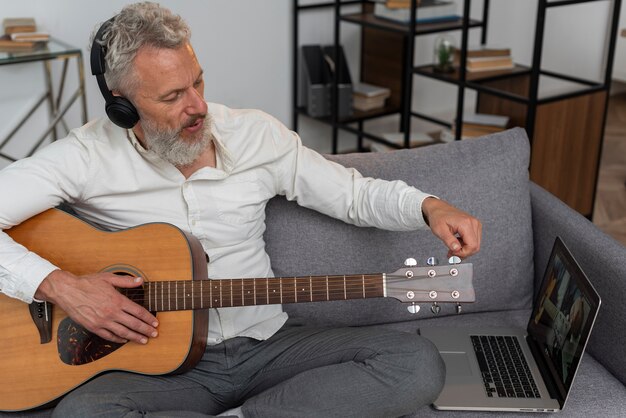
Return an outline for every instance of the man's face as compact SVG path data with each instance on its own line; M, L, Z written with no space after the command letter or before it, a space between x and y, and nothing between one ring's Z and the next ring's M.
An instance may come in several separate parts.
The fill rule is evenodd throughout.
M210 119L207 114L207 105L203 98L204 86L202 70L190 45L186 45L178 49L161 49L146 47L140 49L135 59L135 74L139 79L138 87L133 95L133 101L139 112L141 118L134 130L138 137L148 149L152 149L163 158L178 166L190 165L210 143Z

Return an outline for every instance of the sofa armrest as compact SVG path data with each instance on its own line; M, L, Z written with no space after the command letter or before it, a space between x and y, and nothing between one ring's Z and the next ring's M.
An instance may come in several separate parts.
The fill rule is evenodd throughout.
M535 184L530 185L531 196L535 267L535 290L540 282L552 247L556 236L560 236L568 247L600 295L602 300L597 320L586 350L620 380L626 384L626 357L623 353L626 342L626 328L623 323L626 318L626 247L601 231L587 219L567 206L553 195Z

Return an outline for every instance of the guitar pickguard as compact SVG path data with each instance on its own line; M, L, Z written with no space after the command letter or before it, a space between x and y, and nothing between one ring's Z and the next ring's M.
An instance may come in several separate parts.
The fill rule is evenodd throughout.
M68 317L61 321L58 328L57 345L59 356L62 362L69 365L81 365L96 361L112 353L124 345L120 343L115 343L104 339L92 333Z

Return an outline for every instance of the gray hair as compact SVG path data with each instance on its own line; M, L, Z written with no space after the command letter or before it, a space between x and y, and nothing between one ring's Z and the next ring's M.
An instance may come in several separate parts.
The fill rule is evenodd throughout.
M173 14L170 10L162 7L158 4L150 2L143 2L129 5L123 8L103 33L101 45L106 49L105 62L106 68L105 77L109 90L118 91L125 96L132 95L137 86L138 80L134 73L133 61L139 49L145 46L160 48L176 49L188 43L191 35L191 31L185 21L178 15ZM92 39L100 26L100 25L92 33Z

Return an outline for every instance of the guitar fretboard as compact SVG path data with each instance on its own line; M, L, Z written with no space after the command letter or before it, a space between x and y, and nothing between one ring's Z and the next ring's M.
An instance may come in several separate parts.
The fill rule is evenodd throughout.
M124 293L150 311L167 311L277 304L372 298L384 296L384 280L382 274L367 275L331 276L319 276L279 278L235 279L183 281L159 281L146 283L142 289L129 289Z

